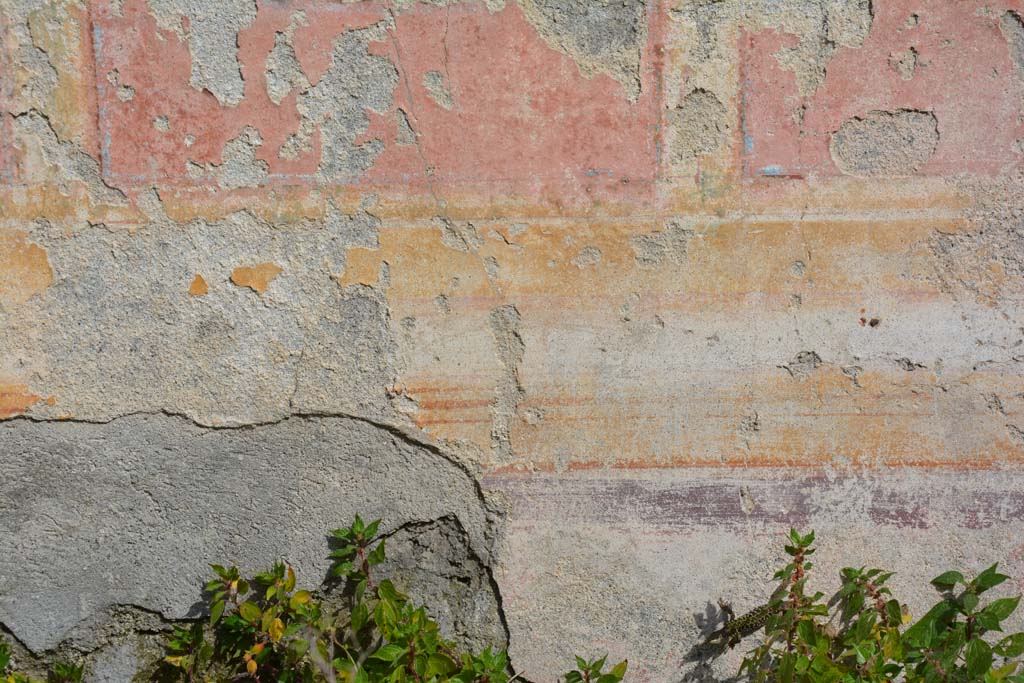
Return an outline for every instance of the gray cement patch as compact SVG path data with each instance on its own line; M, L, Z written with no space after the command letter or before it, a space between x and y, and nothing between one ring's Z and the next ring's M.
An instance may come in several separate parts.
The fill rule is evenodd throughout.
M348 523L357 512L368 518L383 518L385 532L411 521L426 522L444 517L458 522L470 551L478 558L489 558L487 517L475 483L466 472L436 452L372 424L344 418L292 418L273 425L245 429L215 430L199 427L185 419L163 415L136 415L101 424L17 420L0 423L0 465L5 473L0 490L0 621L36 653L56 647L76 624L116 604L141 606L173 619L197 615L201 587L211 562L234 562L249 570L263 567L282 557L290 559L306 586L319 586L328 568L326 532Z

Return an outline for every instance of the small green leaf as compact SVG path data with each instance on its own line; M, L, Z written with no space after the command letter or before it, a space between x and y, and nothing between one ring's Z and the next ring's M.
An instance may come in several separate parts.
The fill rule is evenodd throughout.
M372 654L369 658L389 662L395 662L408 652L408 648L402 646L394 643L390 643L382 647Z
M992 665L993 655L991 648L985 641L975 638L968 643L965 654L968 674L973 680L988 672Z
M300 606L309 603L312 597L310 592L306 590L299 590L289 599L289 605L292 610L298 610Z
M959 583L964 583L964 577L959 571L948 571L931 580L931 584L941 589L946 589L955 587Z
M210 621L211 626L217 623L220 619L223 613L225 605L225 601L221 600L213 603L211 608ZM2 670L1 666L0 670Z
M458 668L454 661L442 654L432 654L428 656L427 670L427 677L432 678L437 677L443 679L456 672Z
M971 613L974 611L979 603L979 599L978 595L972 592L968 592L963 595L962 600L965 611Z
M1006 619L1016 610L1020 600L1020 596L1013 598L1004 598L995 600L984 608L982 612L993 616L999 621Z
M250 602L242 602L238 608L238 613L244 620L253 625L257 624L260 620L262 616L262 611L254 604Z
M382 520L378 519L365 526L364 534L367 539L371 540L377 536L378 530L381 521Z
M793 683L795 670L795 654L791 653L787 653L783 656L779 666L778 680L782 683Z
M898 600L892 599L887 602L885 606L890 625L900 625L902 620L902 610Z
M1004 638L996 645L994 649L997 654L1007 658L1015 658L1024 654L1024 633L1015 633Z
M812 647L815 645L817 641L816 634L813 621L804 620L797 623L797 633L804 643Z
M385 558L385 541L381 540L367 555L367 564L371 566L375 566L384 562Z
M384 579L378 585L378 595L383 599L395 602L404 602L406 597L406 596L398 591L390 580Z
M979 593L989 589L1006 581L1009 577L1005 575L997 573L998 562L982 572L972 583L976 586Z

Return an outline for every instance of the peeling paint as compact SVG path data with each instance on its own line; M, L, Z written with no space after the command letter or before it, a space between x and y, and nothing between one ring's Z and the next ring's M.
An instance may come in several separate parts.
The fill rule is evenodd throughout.
M247 287L259 294L264 294L273 280L282 273L283 269L273 263L266 262L251 266L239 266L232 271L230 278L233 283L241 287Z
M45 250L37 244L31 242L24 232L15 231L11 233L0 233L0 307L12 307L23 303L47 289L53 282L54 275Z
M187 292L193 296L202 296L207 294L209 290L207 282L205 280L201 275L197 274L192 281Z

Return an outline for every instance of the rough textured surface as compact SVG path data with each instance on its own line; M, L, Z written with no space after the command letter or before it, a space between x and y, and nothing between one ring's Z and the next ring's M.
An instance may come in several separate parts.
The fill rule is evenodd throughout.
M298 97L298 110L304 120L299 135L310 137L316 127L320 132L322 149L319 170L321 176L328 181L342 181L354 178L366 171L383 148L383 141L375 139L357 143L357 139L367 130L369 123L366 110L384 112L390 107L399 73L387 59L368 53L367 42L384 38L381 27L372 28L345 33L335 41L329 69L318 82Z
M10 422L0 426L0 452L9 455L1 497L5 522L0 538L9 551L0 563L0 620L36 653L57 646L75 625L112 605L131 605L155 611L167 618L194 617L199 588L211 563L223 558L252 570L285 555L311 586L319 585L328 569L326 531L344 524L356 513L387 518L385 529L393 529L408 521L424 522L449 516L465 538L459 552L488 558L486 515L473 480L454 463L395 432L368 423L340 418L294 418L254 429L210 431L181 418L158 415L123 417L106 424ZM74 476L85 469L97 472L93 477ZM474 574L468 564L462 573Z
M583 74L589 77L603 71L620 83L631 100L636 100L640 93L640 46L647 33L646 15L647 3L643 0L520 0L527 16L549 43L574 58Z
M1001 567L1018 578L1024 570L1024 550L1019 533L1024 506L1020 474L995 474L977 489L975 483L960 484L957 474L914 472L849 477L832 472L796 476L760 472L750 478L738 473L725 480L715 470L691 470L684 473L580 473L556 476L504 475L487 481L510 495L514 512L499 580L512 630L512 658L532 662L542 671L556 670L572 652L567 643L591 642L591 648L612 658L630 657L632 674L640 680L728 680L746 649L740 646L714 661L691 661L689 648L713 628L717 597L726 597L741 612L763 603L771 576L781 565L779 544L762 545L765 528L814 525L820 540L808 586L832 593L841 566L886 566L897 560L902 568L891 584L918 616L934 603L935 592L927 582L953 564L978 572L988 566L972 545L983 537L989 555L1008 559ZM1000 596L1020 591L1020 580L1000 590ZM536 638L537 633L560 634L559 638Z
M164 30L172 32L188 42L192 56L190 82L194 89L211 92L222 105L237 105L243 98L244 82L238 66L236 41L231 39L241 29L251 24L256 17L257 3L253 0L228 0L224 2L208 3L201 0L147 0L159 27Z
M935 116L928 112L902 110L891 112L873 111L845 122L832 136L831 148L833 159L845 174L867 176L906 176L914 174L930 159L938 143L939 135Z
M194 604L206 562L230 559L254 566L287 554L314 586L325 568L324 533L357 512L384 517L400 582L437 609L444 632L471 646L510 644L513 668L535 683L552 682L574 654L629 656L634 683L725 680L734 659L690 663L685 655L723 596L742 609L762 600L779 554L777 537L791 525L819 530L823 581L845 562L891 564L917 610L928 597L918 587L940 569L1002 563L1022 590L1024 421L1024 24L1019 0L920 3L914 0L411 0L352 2L305 0L0 0L0 611L0 629L32 671L59 655L84 660L92 681L126 681Z
M487 562L478 555L458 517L451 516L422 524L407 524L386 539L388 559L381 567L381 571L394 578L397 586L417 602L429 605L441 628L463 646L477 651L487 647L503 647L507 645L508 636L492 584L493 580Z
M676 158L681 160L692 159L715 150L726 141L726 134L729 128L728 113L725 107L713 93L697 88L686 95L670 116L670 125L674 132L673 153Z

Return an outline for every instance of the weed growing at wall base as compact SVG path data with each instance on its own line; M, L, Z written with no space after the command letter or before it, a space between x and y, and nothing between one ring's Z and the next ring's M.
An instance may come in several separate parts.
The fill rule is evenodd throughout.
M215 577L204 586L208 618L174 627L154 678L165 683L227 683L231 681L297 683L513 683L506 651L487 649L477 653L462 652L441 634L423 606L418 606L373 569L385 560L385 539L378 535L379 521L366 524L358 516L350 527L332 531L330 582L318 593L299 588L294 570L285 562L246 578L236 566L211 565ZM791 560L773 576L779 582L768 603L726 624L708 639L724 650L763 627L765 637L742 659L738 678L762 683L1024 683L1024 633L1004 633L1001 626L1017 609L1021 596L996 598L983 604L983 595L1008 579L995 564L971 579L956 571L945 572L931 581L942 598L916 622L886 584L894 573L865 567L842 569L840 589L827 602L822 592L808 593L806 587L815 537L791 531L784 549ZM607 670L604 656L591 661L576 657L577 668L562 676L562 683L621 683L627 671L625 660ZM83 666L57 662L47 676L48 683L82 683ZM39 683L10 669L11 649L0 641L0 683Z
M174 627L155 678L166 683L225 683L244 680L259 683L511 683L507 652L488 649L475 653L460 652L456 644L440 636L438 626L423 606L414 605L389 579L376 576L374 568L385 560L385 540L378 535L380 521L366 523L357 516L351 526L331 532L333 544L329 584L317 594L298 587L296 574L288 563L280 562L268 570L245 578L236 566L211 565L215 576L206 584L204 593L209 618ZM589 661L577 658L578 669L564 675L565 683L621 683L627 667L625 660L605 672L605 658ZM61 664L51 670L48 683L81 683L82 668ZM0 672L5 674L7 683L37 683L22 674L7 673L11 651L0 648Z
M896 681L911 683L1024 683L1024 633L1003 634L1001 625L1016 609L1021 597L1005 597L982 604L982 594L1009 579L993 565L970 580L956 570L944 573L930 582L941 592L941 600L912 624L905 606L893 597L886 583L893 574L879 569L843 568L841 587L832 600L823 603L823 593L808 594L805 589L815 535L791 532L785 550L792 560L774 575L779 583L770 601L763 642L746 654L739 673L757 683L885 683Z

